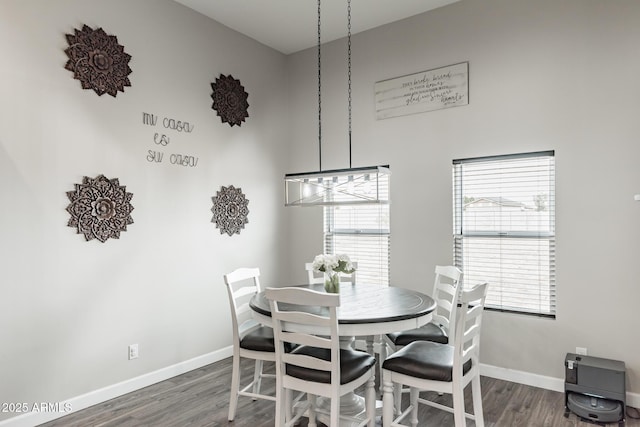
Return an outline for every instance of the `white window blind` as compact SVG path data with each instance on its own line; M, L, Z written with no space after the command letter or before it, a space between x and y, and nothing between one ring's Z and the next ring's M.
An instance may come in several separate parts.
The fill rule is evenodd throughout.
M367 204L365 205L340 205L324 207L324 251L328 254L347 254L351 260L358 263L358 269L356 275L356 282L389 286L390 244L389 211L389 204Z
M555 252L555 167L553 151L540 152L457 160L453 160L454 218L454 262L464 273L465 287L482 282L489 282L486 306L495 309L554 317L556 313Z

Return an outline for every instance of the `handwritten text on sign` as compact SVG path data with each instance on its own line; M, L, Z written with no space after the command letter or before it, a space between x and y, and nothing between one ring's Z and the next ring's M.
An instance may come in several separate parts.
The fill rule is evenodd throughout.
M382 119L464 105L468 105L468 62L448 66L375 83L376 119Z

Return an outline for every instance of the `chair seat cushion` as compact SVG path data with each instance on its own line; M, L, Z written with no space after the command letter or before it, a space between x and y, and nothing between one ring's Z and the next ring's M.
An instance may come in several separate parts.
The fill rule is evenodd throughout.
M275 352L274 335L272 328L262 326L253 330L244 336L240 341L240 347L249 350L268 352Z
M388 370L418 378L432 380L447 382L451 382L452 378L454 351L454 346L426 341L415 341L389 356L385 361L382 366L384 370ZM472 363L470 359L463 366L463 374L465 374L472 368Z
M346 384L358 378L367 372L376 362L375 357L364 352L350 349L341 349L340 353L341 373L340 384ZM286 364L286 374L301 379L321 383L331 384L331 372L306 368L290 364ZM295 354L302 354L325 360L331 360L329 349L311 347L309 346L300 346L291 352Z
M414 341L430 341L448 345L448 333L441 327L433 323L429 323L419 328L387 334L387 337L397 346L405 346Z

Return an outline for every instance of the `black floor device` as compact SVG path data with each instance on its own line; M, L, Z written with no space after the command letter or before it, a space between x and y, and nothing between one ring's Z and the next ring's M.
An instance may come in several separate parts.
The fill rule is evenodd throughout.
M568 417L570 411L583 419L599 423L611 423L618 422L620 427L625 425L626 402L625 363L621 361L612 360L589 356L567 353L565 360L565 417Z

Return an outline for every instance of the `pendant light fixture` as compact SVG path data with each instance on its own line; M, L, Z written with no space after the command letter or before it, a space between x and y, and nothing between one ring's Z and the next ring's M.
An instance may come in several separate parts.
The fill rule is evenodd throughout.
M348 32L347 36L348 52L348 130L349 152L349 169L322 170L322 136L321 105L321 0L318 0L317 56L318 60L318 139L319 171L285 174L285 206L320 206L366 204L389 204L390 169L388 165L353 168L351 160L351 25L351 0L347 0L347 22Z

